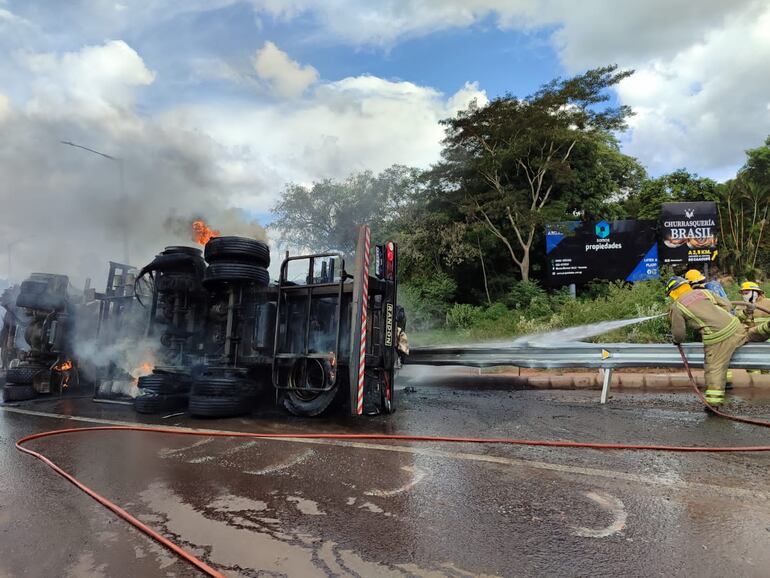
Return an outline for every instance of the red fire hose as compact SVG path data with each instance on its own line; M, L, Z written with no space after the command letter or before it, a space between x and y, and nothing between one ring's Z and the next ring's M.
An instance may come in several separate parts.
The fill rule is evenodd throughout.
M107 431L134 431L178 435L217 437L276 439L382 440L420 442L495 444L526 446L538 446L608 450L643 450L681 452L770 452L770 445L758 446L714 447L608 443L500 438L480 438L474 437L373 434L273 434L224 431L218 432L201 432L160 427L137 426L102 426L87 428L74 428L55 430L29 435L15 442L17 449L40 460L82 491L145 534L210 576L223 577L222 573L166 538L111 501L84 484L44 455L22 446L28 442L38 439L67 434ZM701 401L715 414L734 421L770 428L770 422L761 420L729 415L716 409L708 403L698 389L681 345L679 349L693 389Z

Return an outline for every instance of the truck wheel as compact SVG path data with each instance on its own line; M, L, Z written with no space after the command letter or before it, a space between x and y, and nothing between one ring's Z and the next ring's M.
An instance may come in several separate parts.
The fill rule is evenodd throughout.
M188 376L168 373L155 373L148 375L139 377L137 385L141 391L157 394L168 394L187 393L190 389L190 381Z
M165 255L176 254L183 254L190 255L196 257L201 257L202 252L199 248L186 246L167 246L161 254Z
M202 376L194 382L193 391L194 395L207 396L234 397L250 398L254 396L255 392L255 388L253 384L247 380L224 377L218 377Z
M262 241L246 238L233 236L213 237L205 246L204 255L206 261L211 264L224 261L256 265L264 267L270 267L270 251L268 245Z
M159 394L148 393L142 394L134 398L134 406L136 413L149 414L154 414L163 412L183 410L187 407L189 397L186 393L166 394Z
M192 394L189 399L189 405L188 407L190 415L198 417L233 417L250 413L252 404L249 399L241 396L215 396Z
M249 264L224 262L211 264L206 270L203 280L204 284L229 281L242 282L252 282L260 286L268 286L270 278L268 271L263 266Z
M308 391L308 387L320 388L326 384L326 371L322 361L315 359L308 359L309 369L307 375L304 375L304 370L301 363L296 363L290 375L289 381L291 386L287 391L283 401L284 408L295 416L314 417L322 414L331 407L339 392L345 390L341 385L345 383L344 374L339 374L335 386L327 391Z
M9 368L6 373L6 383L23 385L32 384L34 378L43 368L39 366L20 366L13 368Z
M3 400L6 402L32 400L35 396L35 392L32 386L28 384L21 385L13 384L4 385L3 392Z

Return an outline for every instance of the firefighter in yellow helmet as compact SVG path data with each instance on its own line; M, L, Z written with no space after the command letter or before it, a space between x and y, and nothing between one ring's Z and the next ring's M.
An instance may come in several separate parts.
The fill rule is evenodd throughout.
M701 289L705 288L706 278L704 274L700 271L696 269L690 269L685 273L684 277L691 287L695 289Z
M685 273L684 277L693 289L709 290L714 296L724 298L725 294L724 291L718 292L713 290L708 286L706 277L700 270L694 269L690 269ZM726 383L726 389L732 389L733 373L728 367L725 377ZM735 309L728 303L728 311L735 314Z
M746 281L740 285L740 292L743 300L748 306L739 308L738 316L743 323L749 328L755 327L770 320L770 299L768 299L762 289L756 282Z
M673 342L677 344L684 342L687 324L700 332L704 348L704 364L706 387L705 396L708 403L713 406L718 407L724 403L726 375L731 358L736 349L748 341L763 341L770 338L770 323L764 323L750 329L742 325L738 318L730 313L730 302L704 289L693 289L686 279L681 277L673 277L666 283L666 294L672 298L671 317Z

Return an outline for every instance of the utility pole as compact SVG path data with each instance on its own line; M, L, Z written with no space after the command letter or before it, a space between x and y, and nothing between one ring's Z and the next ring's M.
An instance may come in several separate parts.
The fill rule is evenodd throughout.
M70 141L60 141L62 144L81 149L115 162L118 166L119 171L120 189L119 208L123 250L123 264L130 265L129 244L128 225L126 211L126 202L124 172L124 162L123 158L113 156L82 145L77 144Z

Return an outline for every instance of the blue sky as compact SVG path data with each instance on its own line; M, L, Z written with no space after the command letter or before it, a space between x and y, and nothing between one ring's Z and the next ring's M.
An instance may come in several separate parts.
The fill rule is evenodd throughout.
M626 4L610 0L584 0L579 10L568 0L188 0L0 0L0 183L0 200L7 209L0 214L0 242L24 234L21 216L43 205L59 209L46 215L40 229L55 243L83 253L83 263L117 254L114 231L123 218L114 202L115 169L93 157L62 150L61 140L72 140L124 159L135 252L149 258L160 244L184 241L176 225L194 215L209 215L232 233L255 234L253 228L270 221L270 211L285 184L344 177L359 170L380 171L395 163L427 168L440 157L441 121L476 100L481 103L506 92L526 96L556 76L567 76L612 63L637 72L611 92L612 102L629 105L636 112L621 140L624 152L638 158L654 176L681 168L720 180L732 177L743 162L745 149L759 146L770 132L770 75L759 73L770 68L770 4L753 0L651 0ZM54 254L22 255L33 267L53 271L57 265Z

